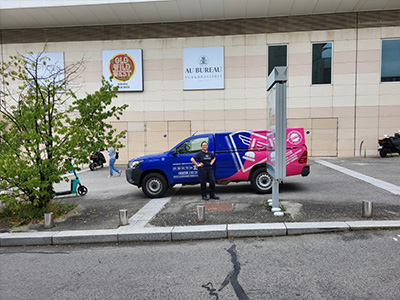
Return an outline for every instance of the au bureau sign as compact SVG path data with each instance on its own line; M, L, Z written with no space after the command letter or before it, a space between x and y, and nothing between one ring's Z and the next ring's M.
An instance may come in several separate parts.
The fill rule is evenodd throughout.
M224 47L211 47L207 48L183 48L183 68L184 90L219 89L224 89Z
M102 57L103 75L107 80L112 76L111 82L114 86L118 86L120 92L127 91L143 91L143 79L142 56L142 49L135 49L131 50L106 50L102 51Z

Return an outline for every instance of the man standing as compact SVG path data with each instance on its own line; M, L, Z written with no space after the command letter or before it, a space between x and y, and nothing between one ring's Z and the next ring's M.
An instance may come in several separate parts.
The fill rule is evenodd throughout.
M113 177L113 171L117 172L119 177L121 175L122 171L117 169L114 165L116 160L116 151L114 147L110 144L109 143L109 148L107 151L108 155L110 156L109 163L109 174L108 178Z
M198 170L198 175L200 179L202 200L209 200L206 193L206 185L207 181L209 182L210 198L216 200L220 199L214 194L215 186L215 180L213 172L212 167L216 159L212 153L208 151L208 143L204 140L201 145L202 150L197 153L197 154L190 159L192 163L197 166Z

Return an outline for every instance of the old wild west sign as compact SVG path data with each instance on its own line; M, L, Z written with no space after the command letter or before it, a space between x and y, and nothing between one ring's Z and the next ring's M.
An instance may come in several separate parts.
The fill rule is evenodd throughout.
M142 49L135 49L131 50L106 50L102 51L103 69L103 75L106 79L110 79L112 84L119 87L119 91L143 91L143 82L142 59Z

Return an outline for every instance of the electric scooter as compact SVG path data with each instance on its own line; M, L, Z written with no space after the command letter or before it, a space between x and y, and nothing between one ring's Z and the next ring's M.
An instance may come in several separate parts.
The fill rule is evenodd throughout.
M53 192L52 195L52 197L71 194L76 194L82 196L86 195L88 191L87 187L81 184L80 180L73 165L71 161L72 170L68 172L74 174L74 178L71 181L71 189L66 191L57 192Z

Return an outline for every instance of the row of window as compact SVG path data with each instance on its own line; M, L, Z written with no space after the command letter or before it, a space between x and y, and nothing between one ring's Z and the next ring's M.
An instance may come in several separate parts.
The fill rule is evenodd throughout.
M328 42L326 43L318 43L312 44L312 84L330 84L332 76L332 42ZM400 39L394 40L382 40L381 73L381 82L385 82L400 81ZM287 45L272 45L268 47L268 75L275 66L287 66Z

